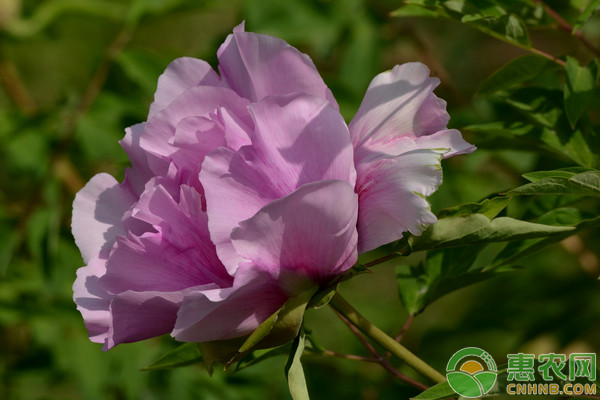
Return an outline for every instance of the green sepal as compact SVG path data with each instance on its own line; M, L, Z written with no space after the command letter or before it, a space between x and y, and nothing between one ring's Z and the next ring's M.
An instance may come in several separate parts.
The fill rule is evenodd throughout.
M235 362L239 361L243 357L250 351L256 349L277 347L292 340L298 335L303 319L305 310L310 300L317 290L317 287L311 287L298 295L289 299L285 304L262 323L249 335L225 363L225 369Z

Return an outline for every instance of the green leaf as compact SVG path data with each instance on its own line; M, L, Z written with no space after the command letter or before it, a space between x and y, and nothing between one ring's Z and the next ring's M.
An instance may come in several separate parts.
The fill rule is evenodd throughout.
M565 86L564 93L565 110L571 126L574 127L577 122L586 110L598 78L598 65L595 60L591 62L585 67L581 67L576 59L572 57L567 57Z
M594 127L585 119L580 122L575 130L571 127L564 109L564 95L562 90L548 89L537 87L524 87L504 92L498 93L504 100L527 118L529 122L501 122L467 127L467 129L477 134L474 141L478 147L496 148L526 149L531 151L542 150L548 154L577 164L586 167L596 167L598 160L597 149L600 145L600 139Z
M573 26L572 34L576 34L581 28L594 14L600 7L600 0L591 0L586 7L580 14Z
M289 390L293 400L309 400L309 396L306 381L301 362L301 357L304 350L305 338L303 330L301 329L297 337L293 342L285 368L285 374L288 382Z
M197 343L186 343L167 353L151 364L143 368L142 371L147 371L167 369L185 366L202 362L203 358Z
M511 199L510 197L500 196L489 199L486 199L478 203L467 203L457 206L441 210L438 214L438 218L441 218L464 216L476 213L482 214L486 216L491 220L494 218L507 206Z
M568 172L559 171L556 176L547 176L535 181L512 190L506 193L508 196L523 195L556 195L567 194L591 196L600 196L600 171L591 170L585 172L574 174L567 178Z
M451 398L457 396L453 389L450 386L447 381L445 381L429 388L417 396L412 398L412 400L439 400Z
M543 134L543 129L530 123L516 122L495 122L485 124L471 125L462 129L463 132L469 132L474 139L475 145L479 148L493 149L496 150L500 149L527 150L539 152L545 155L568 161L572 160L564 153L564 148L557 149L547 144L542 140Z
M528 222L506 217L500 217L491 221L485 214L474 214L470 215L441 219L426 230L421 236L411 237L409 241L413 251L479 244L506 241L521 240L529 238L546 237L573 229L569 227L556 227Z
M542 179L550 177L570 178L576 174L594 170L586 168L580 167L569 167L550 171L538 171L527 173L522 175L523 177L531 182L536 182Z
M444 1L434 0L405 0L405 6L393 12L393 15L402 16L437 16L456 20L506 42L528 49L531 45L526 26L517 15L510 13L496 2L488 0L448 0ZM419 10L419 6L426 11Z
M517 58L506 64L491 75L482 85L478 91L478 94L491 94L520 84L537 77L550 63L549 59L536 55L532 54Z
M531 43L527 29L523 21L517 16L512 14L508 14L496 19L484 19L466 23L466 24L498 39L523 48L531 48Z
M499 267L513 264L519 259L523 257L537 252L570 236L578 233L584 230L600 226L600 217L586 216L579 209L565 207L553 210L542 216L537 220L549 224L574 226L574 229L554 236L538 239L531 239L509 243L496 257L486 270L498 269Z

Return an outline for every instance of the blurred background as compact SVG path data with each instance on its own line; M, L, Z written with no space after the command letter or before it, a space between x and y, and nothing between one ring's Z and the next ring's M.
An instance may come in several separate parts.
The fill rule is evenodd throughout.
M390 13L402 4L396 0L307 0L284 2L276 0L218 1L152 0L0 0L0 400L69 399L289 399L283 368L285 357L276 358L235 374L216 372L211 379L201 365L150 373L139 370L178 344L166 337L121 346L103 353L100 345L89 342L84 324L72 301L71 287L82 260L70 232L71 205L75 194L96 172L108 172L120 179L129 161L117 142L124 134L124 128L145 119L160 74L171 60L185 55L204 59L216 67L216 50L234 26L245 20L247 30L277 36L310 55L338 101L347 122L352 118L371 79L378 73L406 61L423 61L442 82L436 93L447 101L453 127L462 128L470 125L510 119L515 111L493 97L477 96L477 89L494 70L526 52L452 20L392 17ZM600 351L600 288L598 283L600 231L594 230L574 237L521 261L522 269L444 296L415 319L403 343L441 371L451 354L463 347L479 345L501 361L508 352L541 352ZM572 166L568 161L529 148L492 143L464 128L466 138L481 148L474 154L445 161L443 186L431 199L434 211L461 203L476 201L525 183L521 173ZM312 399L406 399L419 392L400 383L379 366L341 359L306 356L304 366ZM398 298L392 261L343 285L342 292L359 310L394 337L408 317ZM307 312L307 324L324 347L333 351L369 356L361 345L328 308ZM554 55L571 54L586 63L591 58L576 39L553 28L541 26L531 31L533 44ZM584 35L596 44L600 43L600 20L597 16L585 25ZM575 1L549 1L566 18L576 18Z

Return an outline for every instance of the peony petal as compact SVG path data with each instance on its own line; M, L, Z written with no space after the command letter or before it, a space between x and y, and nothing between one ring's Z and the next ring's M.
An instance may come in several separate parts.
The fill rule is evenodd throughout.
M103 250L108 251L112 246L117 235L125 234L121 221L123 216L135 201L133 194L125 187L121 185L109 174L102 173L94 176L77 194L73 203L72 230L75 241L81 252L84 262L88 263L91 257Z
M106 270L105 266L106 260L95 257L88 261L88 265L77 270L77 277L73 285L74 301L77 305L77 309L82 315L91 341L97 343L104 343L107 337L111 319L109 308L112 295L100 284L99 280Z
M221 148L206 157L200 173L200 181L205 189L205 193L207 205L208 225L212 240L216 247L218 255L230 274L234 274L239 263L244 260L235 251L231 243L230 236L232 230L239 222L249 218L265 205L279 196L270 186L269 178L256 169L251 167L239 152L235 153L229 149Z
M225 289L203 290L192 291L184 297L172 335L176 339L182 341L202 342L217 340L224 340L248 335L261 323L282 306L288 298L272 276L267 272L248 264L242 264L236 274L233 287Z
M433 193L442 182L442 174L440 162L443 154L432 150L415 150L395 157L384 158L357 166L359 179L357 183L357 190L359 197L359 205L358 228L359 240L358 249L360 254L401 238L404 231L408 231L415 235L419 235L430 224L436 222L436 217L430 210L429 204L425 198Z
M205 191L211 236L220 257L230 273L234 273L241 258L235 252L230 243L230 232L242 221L251 217L261 208L271 201L286 196L305 183L331 179L343 180L354 186L356 173L353 164L352 148L347 128L339 112L322 99L313 96L296 95L290 96L269 97L258 103L250 106L256 129L252 136L252 146L244 146L237 152L225 149L219 149L205 158L200 175L200 180Z
M235 228L231 236L233 244L238 254L269 271L280 279L287 292L294 295L305 289L307 280L320 285L351 267L356 261L358 198L352 186L342 181L322 181L304 185L288 196L270 203L249 220L241 222L239 228Z
M396 66L390 71L379 74L373 79L355 116L349 125L350 131L354 145L358 147L368 140L372 142L382 140L387 140L400 136L410 136L415 137L423 133L423 125L428 126L433 119L433 125L438 124L445 110L432 112L420 111L422 106L433 106L440 108L446 105L431 99L432 91L439 83L439 79L429 77L429 69L421 63L414 62Z
M414 146L406 146L404 152L420 149L431 149L437 151L443 151L443 159L456 155L471 153L476 150L476 147L470 144L463 139L461 133L455 129L451 129L449 130L441 130L433 134L420 137L414 140Z
M252 122L247 111L248 101L240 97L234 91L223 87L197 86L187 90L183 93L146 123L144 134L140 137L140 147L144 150L159 156L168 157L178 149L173 144L177 126L182 120L192 117L207 117L219 107L225 107L248 124Z
M229 110L221 106L217 111L213 118L219 125L223 131L225 136L226 146L230 149L237 151L243 146L251 144L250 135L251 137L251 128L247 125L238 117Z
M168 168L168 161L156 155L143 150L140 146L140 141L145 129L146 123L140 123L127 128L124 138L119 142L131 161L132 167L127 169L125 173L125 180L124 185L129 186L134 193L139 196L144 190L145 183L153 177L159 175L164 175Z
M324 83L312 61L309 57L280 39L266 35L244 32L243 22L227 38L218 50L219 68L222 77L230 87L243 97L256 102L269 95L281 95L293 93L304 93L314 95L325 99L337 108L337 104L331 92Z
M430 93L419 109L415 117L413 131L416 136L420 136L432 134L438 131L446 129L449 121L450 117L446 110L446 101L437 97L434 93Z
M159 78L153 102L150 107L148 120L165 108L179 96L189 88L201 85L208 86L223 86L219 76L206 61L189 57L182 57L173 61L169 64L164 72Z
M214 120L204 117L190 117L184 119L177 125L173 143L176 150L169 156L175 165L181 178L181 182L192 186L202 193L204 192L199 182L198 177L202 163L206 155L218 148L225 145L225 139L223 129Z
M370 163L375 160L385 157L394 157L399 155L417 150L433 150L437 152L443 153L443 158L448 158L455 155L469 153L473 152L476 148L464 140L460 132L454 129L442 130L432 134L414 138L406 136L397 138L386 143L369 143L368 146L362 146L355 151L355 161L357 169L361 169L361 165Z
M214 246L210 240L207 228L207 216L201 209L200 195L192 188L182 186L180 203L176 202L162 186L156 186L144 194L134 210L135 217L152 224L159 231L146 233L139 237L130 234L126 237L119 237L107 265L107 272L101 280L105 287L115 293L124 292L128 290L141 291L177 291L189 287L212 283L222 287L231 285L232 280L217 257Z
M178 311L184 296L184 291L170 293L166 292L144 292L126 291L115 296L112 300L110 305L112 321L103 350L108 350L119 344L138 341L162 335L170 332L174 327Z
M340 113L326 101L318 97L302 95L285 96L268 97L258 103L251 104L249 108L255 123L256 131L252 139L253 148L277 187L284 188L280 193L288 194L305 183L330 179L343 180L355 185L355 171L353 165L353 149L349 137L348 129Z

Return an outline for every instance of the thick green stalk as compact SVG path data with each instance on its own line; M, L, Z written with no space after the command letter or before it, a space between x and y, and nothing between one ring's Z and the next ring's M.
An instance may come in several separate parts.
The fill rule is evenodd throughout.
M445 377L418 357L374 325L363 316L337 292L328 304L359 329L368 337L405 362L422 375L437 383L445 381Z

